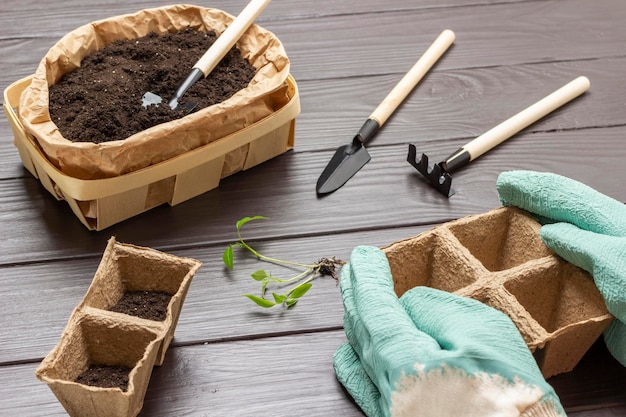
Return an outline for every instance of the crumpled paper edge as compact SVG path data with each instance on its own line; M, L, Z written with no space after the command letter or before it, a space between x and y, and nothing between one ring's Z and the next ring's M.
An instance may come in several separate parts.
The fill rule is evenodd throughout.
M249 85L228 99L177 120L155 126L121 140L102 143L73 142L63 137L55 123L50 119L48 86L59 80L64 74L78 67L84 56L116 40L137 38L152 32L163 33L190 27L203 30L215 30L221 33L235 17L223 11L188 5L176 5L144 10L86 24L67 34L52 47L41 61L30 85L24 91L20 99L18 114L26 132L33 136L50 161L65 174L80 179L98 179L119 176L161 162L230 134L269 115L287 101L287 79L290 63L283 46L274 34L254 24L246 31L237 44L244 58L257 68L257 73Z

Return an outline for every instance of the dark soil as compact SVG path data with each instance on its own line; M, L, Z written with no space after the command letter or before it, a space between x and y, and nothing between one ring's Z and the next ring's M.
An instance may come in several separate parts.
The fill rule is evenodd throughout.
M112 306L109 310L134 316L150 320L159 321L165 320L168 306L172 296L168 293L156 291L130 291L125 293L116 305Z
M129 375L131 368L119 366L92 365L84 372L78 376L75 382L85 385L106 388L119 388L127 392L129 380Z
M49 89L50 115L63 137L74 142L102 142L125 139L133 134L158 124L170 121L184 116L185 112L171 110L167 103L197 61L217 38L215 32L204 32L191 29L164 35L152 33L144 37L132 40L117 41L83 58L80 67L66 75ZM194 112L225 100L247 86L256 73L256 69L242 57L238 49L234 46L212 72L205 78L195 83L180 100L181 105L187 102L197 103ZM149 91L162 97L164 101L161 105L142 106L142 95Z

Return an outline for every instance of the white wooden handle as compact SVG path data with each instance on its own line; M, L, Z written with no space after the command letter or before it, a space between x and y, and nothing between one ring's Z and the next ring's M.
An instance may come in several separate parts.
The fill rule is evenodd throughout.
M405 75L372 113L369 118L377 121L380 128L400 104L420 81L426 73L444 53L455 40L455 35L453 31L449 30L444 30L414 65Z
M235 44L243 34L271 1L272 0L251 0L245 8L241 12L217 39L193 67L202 71L206 77L215 67Z
M551 94L510 118L468 143L463 147L470 155L470 161L473 160L523 129L568 102L585 92L591 86L588 77L580 76Z

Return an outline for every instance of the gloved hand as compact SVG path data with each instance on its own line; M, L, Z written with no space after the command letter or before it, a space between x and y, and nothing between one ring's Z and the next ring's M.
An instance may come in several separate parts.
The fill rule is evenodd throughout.
M497 187L502 204L516 206L537 215L543 223L553 223L542 226L540 234L545 244L560 256L590 273L604 298L610 313L616 318L604 332L605 342L610 352L622 365L626 365L626 205L603 194L577 181L554 174L525 171L502 172L497 181Z
M344 323L348 344L340 346L334 356L334 367L338 378L368 417L391 416L475 417L508 416L542 417L566 416L554 391L544 380L537 365L518 330L507 315L477 301L427 287L415 287L398 299L394 291L390 268L385 254L378 248L361 246L354 249L348 263L342 267L340 286L345 310Z

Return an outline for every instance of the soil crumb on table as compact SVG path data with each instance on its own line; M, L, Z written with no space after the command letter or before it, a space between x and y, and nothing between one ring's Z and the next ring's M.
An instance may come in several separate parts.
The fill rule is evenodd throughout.
M182 117L188 113L170 109L167 103L197 61L217 39L215 31L204 32L188 28L182 31L161 35L152 33L138 39L117 41L83 58L80 67L64 76L49 88L49 107L51 119L57 126L63 137L74 142L90 142L99 143L123 139L153 126ZM243 58L237 47L233 47L211 73L205 78L196 82L181 99L180 103L192 102L196 104L194 111L222 102L247 86L256 73L256 68ZM148 91L159 95L164 101L161 105L142 106L142 96Z

